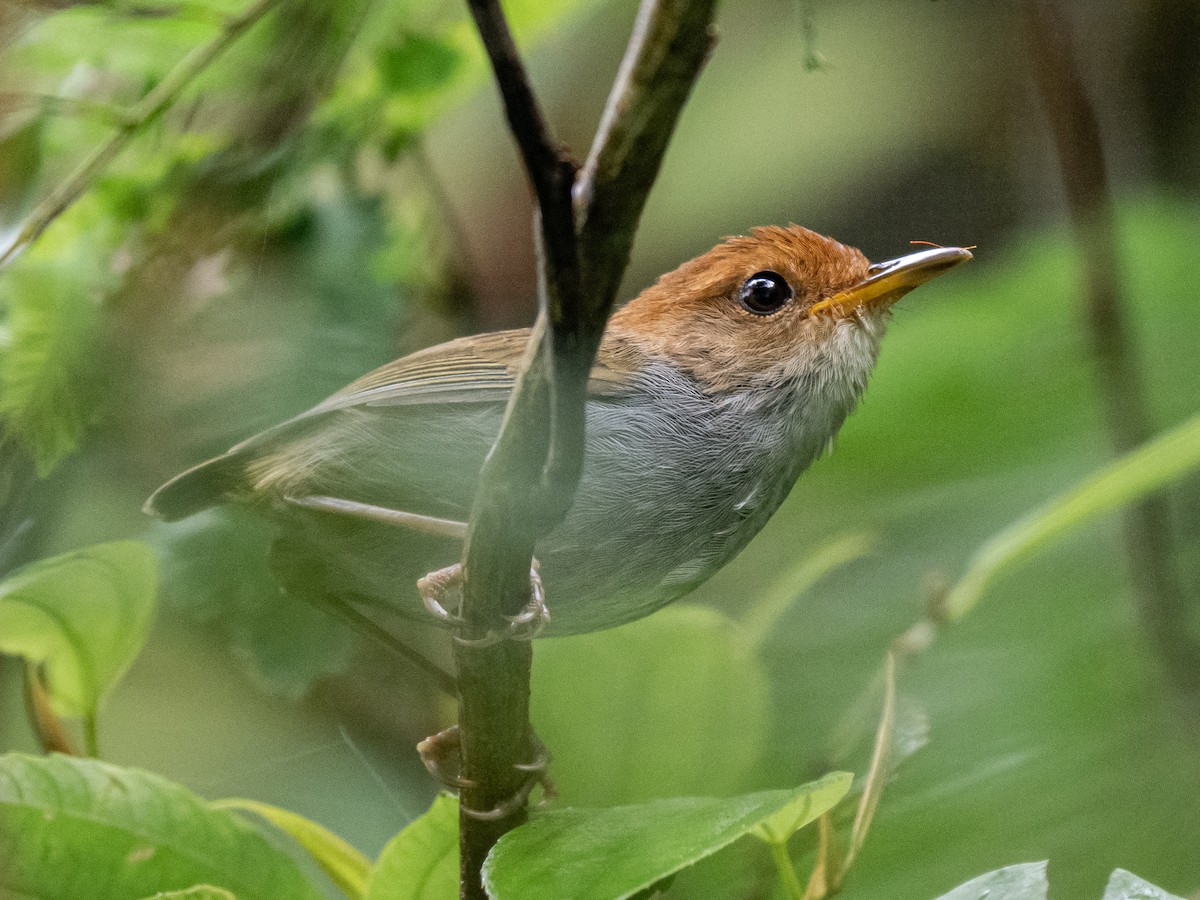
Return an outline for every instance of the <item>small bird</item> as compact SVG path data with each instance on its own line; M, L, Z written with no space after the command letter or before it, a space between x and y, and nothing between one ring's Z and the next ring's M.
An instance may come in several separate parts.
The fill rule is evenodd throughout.
M800 475L831 442L865 389L896 299L972 256L968 249L939 246L873 265L860 251L799 226L754 228L749 236L732 237L659 279L611 317L591 373L586 411L586 451L581 481L567 517L535 547L550 614L546 636L590 632L638 619L691 591L732 559L770 519ZM480 468L497 435L530 332L524 328L461 338L409 355L371 372L314 407L169 480L146 502L146 512L172 521L225 502L247 505L278 524L272 567L287 591L310 599L422 615L415 579L458 559Z

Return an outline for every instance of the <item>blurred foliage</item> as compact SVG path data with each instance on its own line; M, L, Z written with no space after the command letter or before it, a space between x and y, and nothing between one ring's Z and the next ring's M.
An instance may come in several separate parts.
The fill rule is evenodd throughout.
M0 652L22 656L29 664L44 667L44 680L52 703L59 714L93 719L107 694L130 667L148 635L155 606L157 575L152 554L146 544L132 540L103 544L36 562L0 581Z
M988 538L1103 466L1105 441L1078 317L1078 262L1066 231L1047 222L1057 195L1024 91L1020 30L999 5L793 3L751 0L725 8L722 43L686 114L648 211L634 271L640 280L749 225L794 218L891 257L910 236L982 245L972 268L922 290L900 309L863 407L759 540L695 596L698 601L610 633L538 644L534 709L566 804L613 805L683 794L728 796L798 784L836 766L865 774L880 702L873 678L886 651ZM142 499L163 477L301 409L382 361L490 317L516 317L533 290L512 273L529 254L522 188L478 47L459 2L286 2L235 43L163 116L144 125L81 200L0 276L1 566L140 532ZM926 898L1013 859L1050 859L1050 879L1060 896L1096 897L1117 863L1184 894L1198 886L1197 734L1137 625L1111 521L1077 530L991 584L989 598L900 670L893 772L844 896ZM351 635L316 611L284 604L262 561L269 534L249 517L221 512L150 532L163 566L164 620L105 713L105 752L213 794L241 793L298 811L401 869L412 844L425 841L434 878L450 877L448 799L389 841L435 791L408 748L433 725L434 700L404 672L367 669ZM1200 392L1191 263L1197 241L1195 94L1162 79L1194 70L1183 3L1120 10L1102 3L1073 10L1109 124L1117 166L1170 160L1172 194L1127 174L1121 209L1122 269L1157 422L1164 429L1195 416ZM5 9L5 92L0 98L0 245L148 91L246 5L230 0L116 2ZM508 2L564 135L590 129L628 27L632 4ZM776 879L763 848L744 841L676 875L668 897L770 896ZM62 809L95 811L105 798L87 788L104 764L9 759L9 774L62 791ZM1182 572L1200 584L1200 483L1192 476L1174 489ZM27 744L12 669L2 669L5 745ZM201 802L124 768L111 776L145 796ZM98 851L125 852L121 829L93 821L87 828ZM1123 105L1136 92L1158 144L1145 148ZM54 846L61 836L21 805L5 813ZM802 871L820 852L811 828L792 841ZM867 559L860 544L826 544L846 532L874 535ZM507 295L505 312L481 310L473 293ZM232 672L226 644L256 677L249 685ZM830 822L844 836L854 810L841 803ZM236 816L220 812L220 826L257 838ZM1114 873L1109 891L1152 891ZM824 546L845 567L812 569ZM195 871L177 883L182 890L217 877ZM436 655L441 646L416 632L404 636ZM55 592L55 603L74 604L78 586Z

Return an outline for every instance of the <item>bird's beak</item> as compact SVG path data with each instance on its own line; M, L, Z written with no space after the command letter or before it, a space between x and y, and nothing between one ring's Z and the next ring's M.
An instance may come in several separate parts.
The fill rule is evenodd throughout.
M877 310L885 309L913 289L972 257L970 250L957 247L941 247L914 253L885 262L873 264L868 270L868 277L851 287L816 303L810 309L808 314L828 313L840 318L860 309Z

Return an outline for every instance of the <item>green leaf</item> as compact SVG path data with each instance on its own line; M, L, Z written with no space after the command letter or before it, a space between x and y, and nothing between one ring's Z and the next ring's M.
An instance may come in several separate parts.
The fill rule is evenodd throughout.
M542 642L537 646L533 678L531 718L539 735L554 752L554 777L561 796L571 804L610 805L672 796L733 794L746 789L746 779L757 763L770 718L769 682L754 647L734 621L709 607L678 605L628 626L603 632ZM614 742L611 735L637 735L637 740Z
M237 900L234 894L224 889L206 885L197 885L190 888L157 893L150 897L143 898L143 900Z
M346 841L324 827L297 813L253 800L237 798L218 801L211 805L215 808L254 813L288 834L304 848L342 893L353 900L358 900L365 892L370 865L369 860Z
M11 754L0 758L0 846L4 846L4 865L0 867L0 896L29 897L38 900L122 900L203 885L226 889L240 900L319 900L319 895L288 856L270 845L254 828L233 813L212 808L188 790L152 774L92 760L59 756L39 757Z
M55 264L17 265L1 280L0 305L8 308L8 345L0 361L0 423L27 447L35 459L39 476L47 476L60 461L76 449L86 428L95 416L99 380L97 363L98 321L97 283L88 267L63 259Z
M743 626L752 642L760 646L775 630L789 607L823 577L841 566L860 558L870 551L873 542L869 534L853 533L840 536L817 547L770 584L757 598L743 619Z
M1090 520L1150 494L1200 466L1200 419L1198 415L1122 457L1094 474L1077 486L988 540L976 553L966 572L945 598L945 610L950 619L958 619L974 607L990 582L1004 569L1020 558L1060 537Z
M459 875L458 824L459 810L457 798L444 794L438 796L426 813L408 825L385 846L371 874L365 896L367 900L444 900L458 895Z
M150 547L139 541L122 541L98 545L33 563L0 582L0 650L45 666L46 685L57 712L65 715L94 716L109 689L121 678L144 644L152 619L156 589L156 566Z
M1112 872L1104 894L1102 900L1183 900L1179 898L1150 883L1145 881L1129 871L1118 868Z
M355 634L320 609L283 594L268 568L268 553L274 527L249 512L226 507L155 528L151 538L162 554L164 602L179 609L232 646L235 655L268 690L291 699L299 700L319 677L342 671L356 645Z
M765 817L751 829L751 834L766 843L784 843L795 833L835 805L849 790L851 783L850 776L840 773L834 773L817 782L813 782L801 788L799 793L784 807Z
M993 897L997 900L1046 900L1048 887L1046 876L1046 861L1013 865L978 876L943 895L937 900L979 900Z
M813 820L836 804L848 791L853 777L848 773L834 773L796 789L769 791L727 799L701 798L678 798L609 809L571 808L533 814L529 822L502 837L488 857L483 869L484 884L495 900L515 900L532 897L570 897L574 900L611 900L630 897L720 849L780 815L790 824Z

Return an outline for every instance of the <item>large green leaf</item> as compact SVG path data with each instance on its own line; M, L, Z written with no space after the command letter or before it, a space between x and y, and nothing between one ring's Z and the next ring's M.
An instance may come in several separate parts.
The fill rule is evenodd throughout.
M107 692L124 673L146 640L155 604L156 572L154 557L148 546L135 540L101 544L31 564L0 583L0 651L21 656L45 667L46 684L56 709L65 715L93 716Z
M726 799L702 798L675 798L631 806L602 809L571 808L533 814L529 822L504 836L489 855L483 870L485 885L495 900L516 900L533 897L570 897L574 900L618 900L632 896L769 823L797 828L833 807L848 791L853 777L847 773L833 773L799 788L763 792Z
M735 622L710 608L678 605L643 620L615 630L542 642L537 646L530 713L537 732L554 754L553 776L564 800L573 804L606 805L681 795L726 795L745 789L748 773L756 766L769 721L769 684L753 645Z
M979 876L959 886L937 900L980 900L993 897L997 900L1046 900L1048 885L1046 874L1047 863L1043 861L1009 866Z
M458 817L459 807L456 799L448 795L439 795L426 813L408 825L385 846L370 876L365 900L443 900L457 896L459 881Z
M37 900L124 900L203 885L226 889L240 900L318 900L319 895L288 856L270 844L236 814L213 808L181 786L154 775L97 761L58 756L36 757L12 754L0 758L0 844L4 849L0 875L0 896Z
M247 799L238 798L218 801L212 804L214 808L248 812L261 817L289 835L306 851L346 897L357 900L363 896L371 863L350 844L324 827L297 813L271 805Z
M1118 868L1112 872L1104 894L1102 900L1183 900L1181 898L1169 893L1126 870Z

